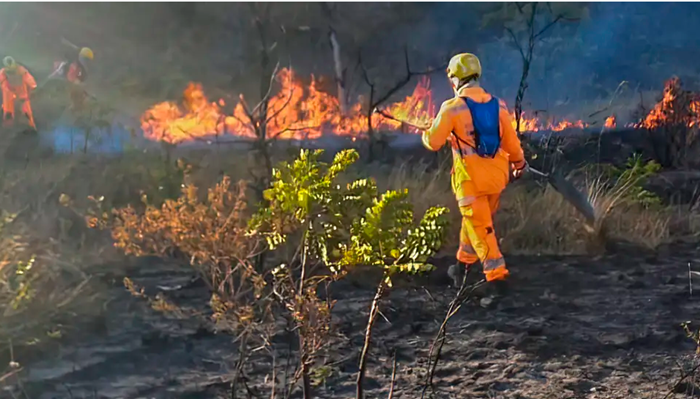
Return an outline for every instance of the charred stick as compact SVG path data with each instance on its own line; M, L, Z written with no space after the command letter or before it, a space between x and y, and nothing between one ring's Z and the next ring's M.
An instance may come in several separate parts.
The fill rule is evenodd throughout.
M394 116L383 110L381 110L377 108L375 108L373 113L377 113L388 119L396 121L401 123L407 126L420 130L426 130L430 127L421 126L402 120Z

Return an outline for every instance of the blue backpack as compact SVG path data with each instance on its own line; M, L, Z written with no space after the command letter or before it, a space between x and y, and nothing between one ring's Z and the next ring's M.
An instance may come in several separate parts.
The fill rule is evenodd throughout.
M494 158L498 152L501 143L499 114L500 110L499 100L495 97L485 103L479 103L467 97L462 97L465 101L470 111L472 117L476 147L476 151L479 156L487 158Z

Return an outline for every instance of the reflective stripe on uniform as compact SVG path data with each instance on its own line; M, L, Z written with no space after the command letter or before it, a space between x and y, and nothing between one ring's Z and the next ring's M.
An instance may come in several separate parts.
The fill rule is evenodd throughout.
M471 244L472 243L460 243L459 248L459 250L465 253L473 255L476 255L476 252Z
M459 208L460 207L465 207L471 205L476 199L476 197L474 196L465 196L457 199Z
M505 261L503 257L499 257L501 258L490 259L486 259L483 263L483 268L484 272L498 269L500 267L504 267L505 265Z

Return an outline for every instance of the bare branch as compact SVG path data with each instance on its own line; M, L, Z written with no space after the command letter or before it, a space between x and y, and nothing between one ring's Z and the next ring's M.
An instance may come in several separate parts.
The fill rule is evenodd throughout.
M253 115L249 108L249 107L243 96L244 95L239 95L239 100L244 112L251 122L251 124L255 125L256 120Z
M536 39L543 35L548 30L556 24L561 20L564 19L564 15L559 15L555 18L548 24L544 27L536 34L535 34L533 38Z
M408 54L408 50L406 46L404 46L404 54L405 66L407 74L408 75L412 74L411 73L409 58Z
M700 363L698 363L690 370L682 375L682 376L674 385L664 397L664 399L667 399L672 396L681 385L686 379L694 374L700 367Z
M266 94L254 108L250 113L255 114L264 103L267 103L270 97L272 91L272 87L275 79L279 70L279 63L278 61L273 71L270 76L270 78L268 90Z
M437 68L430 68L420 72L411 72L410 65L408 59L408 53L406 49L405 54L406 68L407 72L405 76L400 80L390 89L386 93L371 104L370 109L373 110L386 101L397 92L410 82L413 77L418 76L427 75L432 73L439 69L443 68L448 64L443 64Z
M278 116L283 110L287 108L287 107L290 103L292 98L293 98L294 88L291 88L289 96L284 104L264 121L265 124L269 123L272 120Z
M393 399L394 392L396 380L397 361L396 354L396 350L394 350L393 357L393 361L391 381L390 389L388 397L388 399Z
M321 128L323 126L304 126L306 127L290 128L286 128L272 135L271 136L267 141L272 141L284 133L288 132L292 132L309 130Z
M360 68L363 78L368 85L368 86L373 87L374 87L374 85L369 78L368 73L362 61L362 56L361 51L358 56L358 67Z
M254 132L254 130L252 126L253 122L254 121L250 120L247 122L243 121L242 119L235 115L235 111L231 116L246 128L252 132Z
M523 5L519 2L515 2L516 7L517 7L520 14L524 14L524 12Z
M515 34L510 28L506 27L505 29L510 35L520 53L522 58L526 60L526 57L523 50L521 45Z

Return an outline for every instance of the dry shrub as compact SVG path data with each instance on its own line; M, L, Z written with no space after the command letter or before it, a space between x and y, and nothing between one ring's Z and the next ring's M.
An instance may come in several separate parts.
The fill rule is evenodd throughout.
M612 211L606 222L606 228L609 234L616 238L625 240L635 244L652 250L658 248L660 245L668 243L671 239L671 230L670 232L671 216L669 210L661 208L646 208L639 205L633 204L617 208Z
M666 82L662 98L638 126L648 129L649 136L656 159L663 166L669 168L681 168L688 167L693 160L691 151L698 143L699 136L698 131L698 122L700 118L700 94L683 89L681 80L677 77L673 77Z
M496 216L496 231L502 239L502 248L506 253L547 254L582 254L598 248L592 245L611 239L622 240L650 249L654 249L670 240L670 225L671 215L669 211L659 206L647 207L637 203L621 200L619 191L613 189L599 190L593 204L599 218L593 229L587 227L578 212L557 192L550 187L542 189L529 189L523 185L507 189L501 200L501 207Z
M128 254L139 256L154 255L163 257L180 255L188 260L212 290L211 304L214 311L213 319L220 328L233 332L248 331L266 318L269 303L260 300L265 283L263 274L253 266L253 259L258 250L258 241L247 235L247 220L245 195L246 187L244 181L232 186L230 179L225 175L222 180L208 191L204 198L200 198L197 187L191 183L183 184L180 198L165 201L159 206L152 205L144 194L142 200L145 207L140 211L130 205L107 212L101 209L103 198L93 199L98 207L90 211L87 220L88 226L110 230L116 246Z

